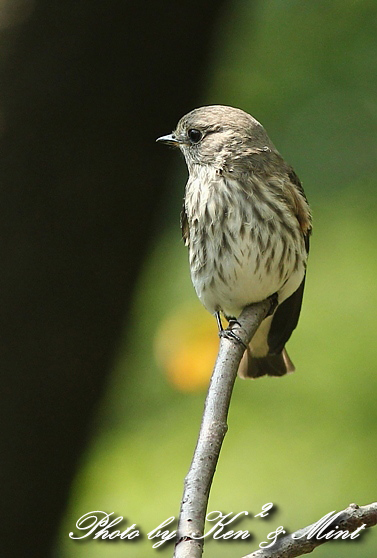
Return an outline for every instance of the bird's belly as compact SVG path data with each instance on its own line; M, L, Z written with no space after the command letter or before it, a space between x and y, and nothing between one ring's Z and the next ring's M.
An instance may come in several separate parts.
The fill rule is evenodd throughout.
M191 245L190 258L202 262L200 266L190 265L193 284L199 298L205 307L212 313L221 310L225 315L237 317L246 305L260 301L277 292L279 296L279 303L289 297L300 285L305 273L306 252L299 236L284 238L281 234L269 235L267 230L263 233L258 233L254 242L250 242L250 238L244 240L230 236L227 242L227 250L224 250L223 236L219 242L214 238L208 237L200 244L205 256L192 258L192 252L196 249L195 244Z

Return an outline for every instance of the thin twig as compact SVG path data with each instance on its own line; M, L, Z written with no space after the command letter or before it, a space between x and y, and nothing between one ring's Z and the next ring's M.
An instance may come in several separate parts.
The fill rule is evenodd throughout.
M227 430L227 416L232 392L239 364L245 349L239 341L222 337L220 343L219 351L208 391L197 444L189 471L186 477L178 525L175 558L200 558L203 551L203 539L197 539L203 535L210 488L224 437ZM246 307L238 319L238 323L233 330L243 343L247 346L262 321L270 310L271 303L268 299L259 303Z
M320 533L319 529L315 532L316 523L311 525L279 539L269 548L261 549L243 557L245 558L294 558L312 552L315 548L332 539L331 532L336 526L340 527L334 531L338 533L340 529L351 533L362 526L371 527L377 524L377 502L368 505L359 507L355 504L351 504L343 511L339 515L334 522ZM329 539L316 537L319 535L322 537L325 533L329 533ZM314 529L311 537L309 532Z

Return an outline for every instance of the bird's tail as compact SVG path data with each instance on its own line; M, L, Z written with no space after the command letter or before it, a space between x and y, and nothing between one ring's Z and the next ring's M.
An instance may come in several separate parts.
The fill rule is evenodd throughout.
M255 378L266 375L271 376L282 376L287 373L294 372L295 368L285 349L285 347L280 354L271 354L261 357L256 357L252 355L252 352L249 346L245 352L241 361L238 371L238 375L243 379L250 378Z

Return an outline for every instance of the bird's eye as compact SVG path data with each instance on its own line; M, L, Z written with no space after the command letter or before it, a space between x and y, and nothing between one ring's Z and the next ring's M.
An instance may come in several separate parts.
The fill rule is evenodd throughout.
M195 144L199 142L202 138L202 133L200 130L196 129L189 129L188 132L188 136L191 142L191 143Z

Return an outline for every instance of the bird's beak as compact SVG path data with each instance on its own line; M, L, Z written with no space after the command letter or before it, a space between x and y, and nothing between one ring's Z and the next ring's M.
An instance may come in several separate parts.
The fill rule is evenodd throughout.
M157 138L156 142L157 142L165 143L169 145L173 145L175 146L180 144L178 143L181 143L177 137L173 134L167 134L169 135L162 136L158 138Z

